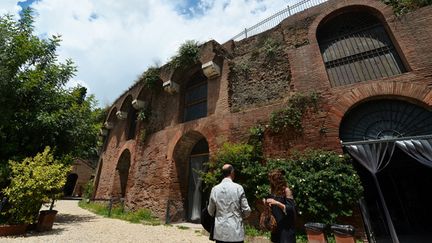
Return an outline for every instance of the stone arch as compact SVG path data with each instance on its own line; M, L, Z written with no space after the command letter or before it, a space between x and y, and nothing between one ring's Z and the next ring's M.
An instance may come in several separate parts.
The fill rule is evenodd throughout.
M419 163L396 146L383 159L385 164L377 171L365 168L365 161L354 156L352 162L361 180L364 189L363 198L361 202L363 214L363 220L370 230L368 234L377 239L390 239L388 231L392 232L392 239L403 236L406 241L416 242L425 237L423 231L428 233L432 229L425 219L430 218L432 210L427 207L432 198L429 193L425 193L432 185L431 169ZM355 145L351 145L367 152L367 156L373 157L380 153L371 148L372 144L388 146L390 141L397 139L406 140L413 137L422 138L429 137L432 130L432 107L420 100L401 96L376 96L367 98L356 103L345 112L339 128L339 137L346 144L353 141ZM383 216L386 211L388 216ZM420 141L414 138L413 141ZM418 227L423 229L418 231Z
M399 82L385 81L379 81L375 82L357 84L354 88L341 92L330 104L330 108L328 112L327 119L328 124L333 124L332 126L339 128L342 118L346 113L349 110L357 104L359 104L364 101L374 99L386 97L389 98L395 97L398 99L407 99L414 103L421 104L432 105L432 90L424 83ZM338 137L337 133L334 137Z
M308 38L311 44L318 44L316 36L317 31L320 25L322 25L326 21L339 14L354 9L360 9L371 12L378 17L381 21L386 23L390 19L395 17L392 8L385 4L379 1L373 0L351 0L349 1L333 1L331 4L327 3L327 8L318 15L310 26L308 33Z
M125 119L125 139L127 140L134 139L136 135L137 125L137 110L133 107L132 103L133 99L132 95L128 95L123 101L120 110L121 114L120 115L121 119Z
M323 86L330 86L327 71L322 58L321 53L316 34L319 26L327 20L341 13L355 9L362 9L372 13L380 19L384 25L389 35L407 70L410 70L408 62L405 57L405 54L399 46L399 41L396 41L393 35L394 31L393 26L389 26L386 22L392 21L395 17L392 8L380 1L372 0L352 0L348 1L330 1L324 4L323 11L317 16L309 27L308 32L308 39L311 47L311 51L314 57L314 63L323 63L315 68L315 72Z
M341 140L345 142L368 140L388 139L393 138L418 136L430 134L430 129L432 126L432 115L431 108L426 105L419 102L419 101L397 96L389 97L378 96L366 99L356 104L347 111L343 117L339 129L339 135Z
M123 198L126 196L127 184L129 175L129 171L131 166L131 154L129 150L130 149L125 149L121 154L118 160L115 170L114 181L112 189L112 194L114 197Z
M200 213L204 200L201 188L201 184L195 170L205 170L202 163L208 161L209 153L209 146L207 140L200 132L194 131L190 131L182 136L175 145L173 153L173 158L175 165L175 176L175 181L173 186L178 192L173 193L178 195L182 205L176 206L182 208L177 217L182 217L189 221L195 222L199 220L200 215L197 215L198 210Z
M114 124L117 120L117 116L116 115L117 111L117 107L115 106L113 106L108 114L107 119L106 117L106 122L110 122Z
M381 12L374 8L363 5L352 5L337 9L324 17L319 23L316 30L316 37L323 63L324 63L328 79L331 87L341 86L360 82L398 75L407 71L406 64L402 61L400 49L384 17Z

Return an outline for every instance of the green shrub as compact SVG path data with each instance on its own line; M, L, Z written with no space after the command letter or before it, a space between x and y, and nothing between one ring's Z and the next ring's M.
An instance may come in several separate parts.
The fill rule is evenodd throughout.
M197 41L191 40L187 40L186 42L181 45L176 55L171 58L170 65L175 69L179 68L183 69L191 65L196 64L199 60L199 50L200 52L199 44Z
M232 164L236 171L236 178L235 180L243 186L249 202L254 202L255 199L260 198L268 194L268 187L265 183L266 172L260 162L260 158L255 157L254 146L247 144L243 144L225 143L212 160L209 164L209 169L206 173L202 173L202 178L206 185L205 190L208 191L215 185L219 183L222 178L221 169L224 164Z
M70 170L70 167L59 161L54 159L53 153L48 146L42 153L39 153L34 157L25 158L22 162L9 161L9 166L11 170L10 185L4 191L10 206L4 216L8 218L8 223L34 223L42 203L47 202L62 190L66 182L66 176Z
M162 82L159 76L160 72L160 69L156 67L151 67L147 69L140 78L139 81L143 82L144 86L147 88L151 90L155 90L161 87Z
M353 207L364 192L359 177L354 169L348 156L339 155L333 152L318 150L307 150L301 153L298 152L289 158L284 160L271 160L267 162L267 171L277 168L285 170L288 183L293 190L300 215L308 221L316 221L330 224L335 223L338 217L343 216L351 216Z
M94 180L92 179L88 181L85 186L84 189L83 197L86 199L90 199L92 197L94 186Z
M236 170L236 181L243 186L249 202L253 206L257 199L261 199L270 193L270 188L267 176L268 172L274 169L281 169L285 171L287 180L294 193L294 196L298 206L299 213L306 220L328 223L335 223L337 218L341 216L348 216L352 215L352 209L362 194L362 188L360 180L356 172L353 168L348 157L338 155L333 152L318 150L308 150L301 153L299 152L285 159L270 159L265 163L260 162L260 158L255 156L253 146L246 144L236 144L226 143L216 154L213 160L209 165L209 171L201 174L205 183L209 188L220 182L221 178L220 169L224 163L228 163L232 164Z

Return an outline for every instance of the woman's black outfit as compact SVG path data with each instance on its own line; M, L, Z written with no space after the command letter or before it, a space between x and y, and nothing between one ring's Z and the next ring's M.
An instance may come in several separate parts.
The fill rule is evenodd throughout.
M296 208L295 210L296 205L294 200L289 198L278 196L273 195L269 197L285 205L285 212L279 207L275 205L271 205L271 209L277 223L277 231L271 234L271 241L277 243L296 243L295 234L295 226Z

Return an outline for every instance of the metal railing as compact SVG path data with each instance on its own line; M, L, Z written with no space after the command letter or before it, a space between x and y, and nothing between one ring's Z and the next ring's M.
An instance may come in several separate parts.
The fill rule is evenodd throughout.
M272 28L276 26L281 22L288 17L292 15L300 12L328 1L329 0L302 0L297 3L284 9L265 19L258 23L253 26L246 28L240 33L231 38L231 40L238 41L256 35Z

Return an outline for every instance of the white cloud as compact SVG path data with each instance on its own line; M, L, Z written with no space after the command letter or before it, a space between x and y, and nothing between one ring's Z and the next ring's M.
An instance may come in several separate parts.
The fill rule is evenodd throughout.
M201 13L193 17L180 15L178 8L181 4L185 4L185 0L130 0L126 1L112 0L40 0L31 5L38 13L35 24L36 30L39 34L61 34L63 40L59 49L60 59L71 58L78 67L77 79L94 93L102 105L113 101L125 90L130 86L140 73L157 60L165 63L175 52L180 44L189 39L194 39L203 42L213 39L222 44L243 29L254 24L285 7L291 1L285 0L200 0ZM2 4L13 1L1 0Z
M21 9L22 8L17 5L17 2L21 2L25 0L18 1L16 0L1 0L0 3L0 15L9 14L10 14L16 15Z

